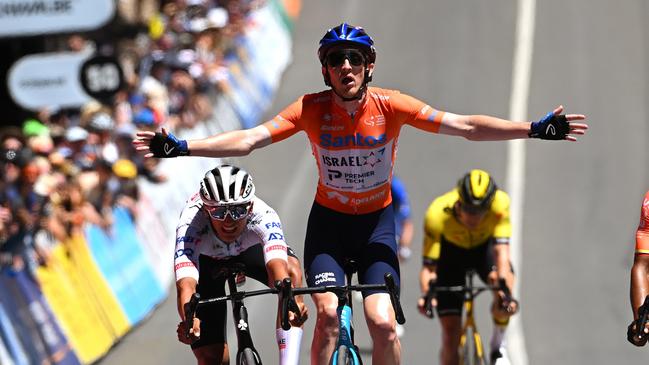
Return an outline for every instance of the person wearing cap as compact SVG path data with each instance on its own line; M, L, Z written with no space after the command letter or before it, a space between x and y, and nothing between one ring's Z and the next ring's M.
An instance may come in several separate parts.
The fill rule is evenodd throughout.
M137 167L132 161L125 159L118 159L112 166L112 172L116 177L119 184L114 194L116 203L126 208L129 212L133 220L135 220L137 216L137 202L139 198L139 190L136 179L137 177Z
M87 129L89 133L88 140L88 149L95 155L108 161L113 162L117 160L119 156L119 153L116 145L112 139L112 132L115 124L112 117L108 114L104 112L99 112L90 117Z
M88 145L88 140L89 134L87 130L79 126L74 126L66 130L64 137L65 143L59 148L57 152L64 156L65 159L73 163L77 169L86 170L91 169L92 163L96 157L96 156Z

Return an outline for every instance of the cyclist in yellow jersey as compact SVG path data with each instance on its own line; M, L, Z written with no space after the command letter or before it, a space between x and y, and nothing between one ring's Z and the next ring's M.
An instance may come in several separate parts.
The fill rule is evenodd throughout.
M503 191L498 189L494 181L486 171L475 169L467 173L459 180L456 188L435 199L427 210L424 225L425 235L423 249L423 264L420 274L420 281L422 296L418 302L419 311L424 314L424 297L428 289L428 284L431 279L441 286L464 285L466 271L474 268L484 282L496 285L499 278L505 278L508 287L512 290L514 281L514 272L510 261L509 242L511 231L509 216L509 196ZM461 330L462 297L452 293L440 292L432 304L436 307L442 329L442 347L440 353L441 365L457 365L459 361L458 352ZM492 364L509 364L504 341L505 332L509 319L519 308L515 300L505 303L503 291L496 293L492 307L494 330L490 343Z

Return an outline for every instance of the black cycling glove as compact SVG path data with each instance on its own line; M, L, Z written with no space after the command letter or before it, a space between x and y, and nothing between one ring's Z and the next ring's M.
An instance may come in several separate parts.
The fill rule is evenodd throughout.
M648 336L643 331L643 335L640 337L636 336L637 332L636 326L638 325L638 321L636 320L631 323L628 327L627 332L627 340L631 343L636 346L644 346L648 340Z
M189 155L189 151L186 140L180 140L171 133L165 136L161 133L157 132L151 141L149 147L154 156L160 158L169 158Z
M570 131L570 127L565 115L556 115L550 111L547 115L537 122L532 122L528 136L531 138L537 138L549 140L563 140Z

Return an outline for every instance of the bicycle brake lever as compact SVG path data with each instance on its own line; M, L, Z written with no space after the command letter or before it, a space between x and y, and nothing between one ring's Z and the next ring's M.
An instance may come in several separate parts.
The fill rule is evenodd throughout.
M389 272L384 275L384 279L392 304L394 310L397 323L404 324L406 321L399 299L399 295L394 278Z
M185 334L186 338L190 338L190 331L193 327L193 320L195 316L200 298L200 293L194 293L191 298L189 302L184 304L185 324L185 330L186 330Z
M424 304L425 312L426 316L432 319L434 318L434 310L432 305L432 301L436 296L436 281L432 279L430 279L428 285L428 290L424 298L425 303Z
M290 330L291 326L289 322L289 315L288 315L290 303L293 299L292 286L290 278L285 278L282 282L281 287L279 290L280 295L281 325L282 329L286 331Z

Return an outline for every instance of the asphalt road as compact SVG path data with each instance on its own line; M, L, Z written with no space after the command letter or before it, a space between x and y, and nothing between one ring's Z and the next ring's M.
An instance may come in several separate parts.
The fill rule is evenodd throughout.
M626 342L625 331L631 316L628 301L629 270L632 262L634 234L642 197L647 188L647 97L649 49L648 5L642 0L575 0L569 1L547 0L536 3L536 22L528 105L529 119L537 119L559 104L564 104L568 113L586 113L591 129L578 143L526 141L521 245L522 261L519 268L521 315L526 353L530 364L626 364L646 362L649 356ZM327 28L345 21L364 26L376 41L378 53L374 84L386 88L397 88L439 109L464 114L487 114L508 118L517 14L515 2L502 0L410 1L306 1L295 29L294 62L285 75L268 118L304 93L324 89L315 52L317 42ZM402 266L402 301L408 320L403 345L403 364L438 363L439 325L418 315L415 308L422 236L419 226L430 199L450 189L461 174L473 167L487 169L506 190L508 144L504 142L470 142L454 137L431 135L404 126L395 170L409 187L416 224L413 259ZM258 194L280 212L289 242L301 256L306 220L315 189L317 171L303 133L237 161L254 173ZM190 350L175 340L175 298L173 294L147 322L132 332L102 361L102 365L194 363ZM248 301L256 344L268 363L278 362L273 333L273 321L265 306L274 305L272 298ZM481 300L478 307L479 326L488 339L491 330L487 300ZM364 350L372 347L359 309L356 313L357 341ZM306 325L302 348L303 364L307 362L314 320Z

